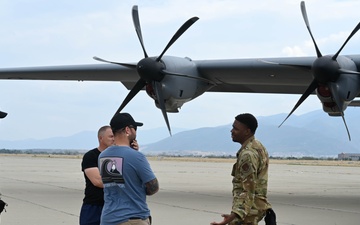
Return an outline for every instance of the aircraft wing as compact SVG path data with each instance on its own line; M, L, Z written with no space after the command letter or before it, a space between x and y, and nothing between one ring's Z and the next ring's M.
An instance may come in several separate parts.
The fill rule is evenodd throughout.
M108 81L137 82L138 76L136 70L129 69L129 68L117 65L109 64L86 64L82 65L74 65L56 66L30 67L8 68L0 69L0 79L28 80L63 80L86 81Z
M313 42L316 52L316 57L257 58L237 59L193 60L189 58L174 57L165 55L166 52L186 30L200 18L194 17L187 20L175 33L161 53L155 57L147 54L143 40L137 6L133 6L132 13L134 27L143 51L144 57L136 63L130 63L114 62L96 57L94 59L107 64L99 64L21 68L6 68L0 69L0 79L58 80L97 81L120 81L130 90L115 114L119 112L142 90L146 89L147 94L154 100L155 104L161 111L171 135L167 112L177 112L184 103L192 100L207 91L218 92L274 93L293 94L301 94L300 98L284 121L306 100L309 95L316 93L323 106L323 110L331 116L341 116L346 127L350 140L350 135L344 117L344 111L348 105L355 106L360 105L355 98L360 96L360 55L340 55L341 51L352 37L360 28L360 22L354 29L337 52L332 55L322 55L311 32L304 1L300 5L303 18Z
M214 92L237 92L260 93L279 93L302 94L312 79L312 75L310 70L275 64L275 63L303 65L305 68L310 67L316 57L291 57L287 58L239 59L207 60L193 60L198 72L198 76L209 80L217 85L208 90ZM112 64L85 64L83 65L76 65L31 67L5 68L0 69L0 79L27 80L51 80L96 81L121 81L127 89L131 90L139 78L136 70L124 66Z
M237 92L260 93L277 93L302 94L305 90L312 79L312 73L310 69L315 57L290 57L288 58L274 58L252 59L215 60L197 61L196 64L200 73L203 76L215 82L217 85L207 91L220 92ZM302 65L297 67L285 66L280 64L295 65Z

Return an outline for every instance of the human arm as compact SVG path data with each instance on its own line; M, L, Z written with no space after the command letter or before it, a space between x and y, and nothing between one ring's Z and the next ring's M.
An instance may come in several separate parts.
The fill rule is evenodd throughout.
M90 182L89 181L96 187L103 188L103 184L102 181L98 167L98 151L97 149L93 149L85 154L83 157L83 159L81 165L82 171L83 171L86 178L86 182Z
M91 168L86 168L84 171L85 174L89 179L94 186L101 188L103 188L103 184L102 180L98 167L89 167Z
M137 168L138 172L137 173L138 175L141 179L142 180L145 187L145 191L146 195L152 195L159 191L159 183L154 173L151 168L149 163L146 158L141 152L138 152L133 154L137 154L139 158L139 163L138 161Z
M154 179L150 181L145 184L146 190L146 195L152 195L158 192L159 188L159 184L157 178Z

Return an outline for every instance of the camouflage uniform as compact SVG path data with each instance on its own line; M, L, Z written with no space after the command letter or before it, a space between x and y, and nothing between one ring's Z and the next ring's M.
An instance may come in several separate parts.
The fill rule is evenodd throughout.
M241 148L237 153L237 162L234 164L232 172L233 180L233 199L232 212L236 214L237 218L232 221L229 225L234 225L238 224L245 225L257 225L265 215L267 209L271 208L271 204L267 200L268 169L269 161L268 154L265 147L257 140L252 136L242 144Z

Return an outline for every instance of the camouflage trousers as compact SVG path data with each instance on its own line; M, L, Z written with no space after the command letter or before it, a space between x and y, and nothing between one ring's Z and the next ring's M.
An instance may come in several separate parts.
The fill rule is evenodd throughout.
M257 215L250 215L245 217L244 221L241 221L238 219L237 218L233 220L233 221L228 224L231 225L258 225L259 222L264 218L265 214L264 212L263 214Z

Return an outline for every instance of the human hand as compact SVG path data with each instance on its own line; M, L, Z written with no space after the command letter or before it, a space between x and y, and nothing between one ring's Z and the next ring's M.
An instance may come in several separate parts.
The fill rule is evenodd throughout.
M130 144L130 147L137 151L139 150L139 146L137 140L133 140Z
M223 217L223 221L219 222L213 222L209 224L211 225L225 225L229 223L233 220L235 219L236 215L233 213L229 214L222 214L221 216Z

